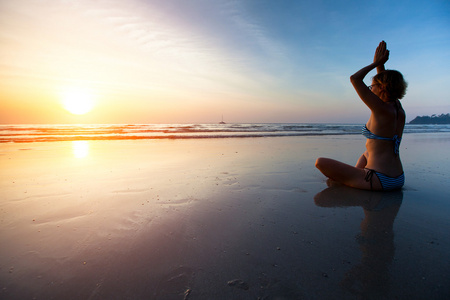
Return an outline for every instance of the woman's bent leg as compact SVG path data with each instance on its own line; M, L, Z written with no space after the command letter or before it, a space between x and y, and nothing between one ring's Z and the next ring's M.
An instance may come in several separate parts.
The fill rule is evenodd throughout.
M360 158L358 160L355 166L355 167L360 169L364 169L367 164L367 159L366 154L367 150L366 152L362 154Z
M365 181L367 170L355 167L332 159L326 158L318 158L316 161L316 166L324 175L333 180L348 186L361 189L371 190L371 189L377 190L381 190L381 185L376 178L372 178L372 188L370 181Z

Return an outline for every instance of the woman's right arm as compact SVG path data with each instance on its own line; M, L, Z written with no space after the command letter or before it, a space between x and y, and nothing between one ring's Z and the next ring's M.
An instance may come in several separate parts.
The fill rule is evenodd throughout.
M384 66L385 62L389 59L389 50L386 49L386 44L382 41L378 47L377 47L373 63L365 67L358 71L350 77L351 82L356 91L363 102L373 111L383 110L383 102L378 96L371 92L362 79L372 70L380 66Z

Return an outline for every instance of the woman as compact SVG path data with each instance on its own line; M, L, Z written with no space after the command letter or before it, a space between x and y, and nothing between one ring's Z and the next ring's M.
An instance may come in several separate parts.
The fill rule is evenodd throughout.
M400 72L392 70L385 70L384 65L389 57L389 51L386 47L386 43L382 41L376 49L373 63L361 69L350 77L351 82L362 101L366 104L371 111L371 115L362 133L367 139L365 152L359 159L355 167L327 158L317 158L316 167L326 176L333 180L355 188L371 190L391 190L401 188L404 183L404 174L398 151L405 123L405 113L399 101L405 94L407 85ZM378 73L373 78L371 86L366 86L363 80L366 75L376 67Z

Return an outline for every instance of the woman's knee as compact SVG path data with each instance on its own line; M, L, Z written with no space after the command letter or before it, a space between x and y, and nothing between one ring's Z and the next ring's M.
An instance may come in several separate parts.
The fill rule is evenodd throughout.
M322 159L321 157L320 157L316 159L315 166L316 168L320 169L320 167Z
M316 159L315 166L316 168L321 169L326 165L327 165L327 161L328 163L330 159L321 157L320 157Z

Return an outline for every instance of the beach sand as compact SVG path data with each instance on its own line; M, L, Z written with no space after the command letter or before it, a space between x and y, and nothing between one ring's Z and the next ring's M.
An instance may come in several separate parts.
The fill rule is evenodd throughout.
M0 144L0 299L444 299L450 295L450 204L447 189L450 183L450 134L405 134L401 149L407 184L401 192L382 193L356 190L333 184L328 187L326 178L313 166L318 156L330 157L354 164L364 150L364 139L359 136L346 136L117 141L92 141Z

